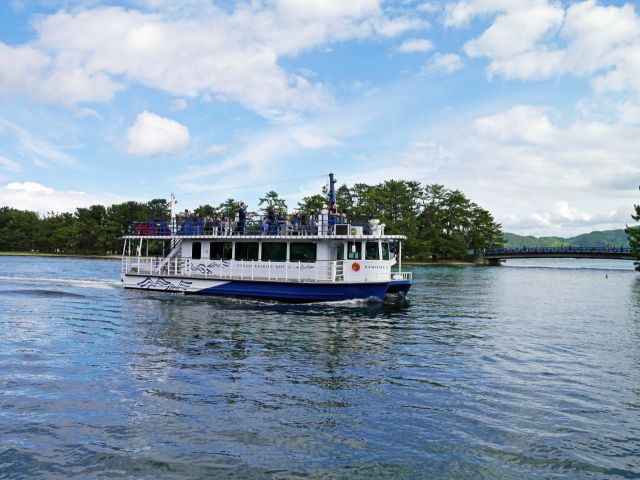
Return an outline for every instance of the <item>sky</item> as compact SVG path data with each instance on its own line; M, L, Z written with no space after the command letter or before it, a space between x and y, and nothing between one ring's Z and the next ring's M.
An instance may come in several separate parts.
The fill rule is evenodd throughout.
M329 172L334 172L339 185L409 179L459 190L493 214L507 232L538 235L570 235L631 225L632 206L640 200L640 7L635 2L535 0L388 1L378 0L180 0L4 0L0 2L0 205L45 212L75 211L75 207L177 196L179 209L236 198L256 211L259 197L275 189L292 209L302 197L320 192Z

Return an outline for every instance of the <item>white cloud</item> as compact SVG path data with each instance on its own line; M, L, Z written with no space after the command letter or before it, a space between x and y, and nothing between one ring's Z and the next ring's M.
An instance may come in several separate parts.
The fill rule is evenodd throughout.
M176 99L171 102L169 107L171 111L180 111L184 110L188 107L188 103L185 99L179 98L181 99Z
M564 11L561 7L545 4L534 4L526 8L513 10L498 16L489 28L482 33L479 37L466 43L464 48L467 54L472 57L485 56L493 58L503 58L523 53L532 49L540 39L550 32L555 32L563 22Z
M4 186L0 186L0 204L18 209L34 211L43 214L50 212L74 212L77 207L88 207L96 204L107 205L123 201L120 197L113 195L97 195L74 191L61 191L35 182L28 181L10 183Z
M608 122L576 120L566 122L565 115L548 106L532 105L516 105L508 109L464 120L459 117L439 116L438 125L430 124L404 149L383 149L378 156L363 159L360 166L353 166L353 173L342 173L341 180L351 184L357 182L376 183L392 178L418 180L424 183L439 183L453 189L459 189L475 202L492 212L507 231L540 235L569 235L594 230L621 228L628 222L632 204L636 203L640 171L637 153L640 149L640 126L612 119Z
M184 149L189 145L191 139L187 127L173 120L146 111L138 115L133 126L128 129L127 135L128 144L126 149L128 153L140 155L156 155L174 153Z
M218 154L223 153L228 149L228 145L224 144L213 144L206 148L206 153L214 154Z
M543 48L526 52L507 57L493 59L487 68L487 73L489 78L500 76L506 79L513 79L536 80L545 79L557 74L565 59L565 53L560 50L549 51Z
M635 193L635 181L640 177L640 167L635 153L640 147L640 129L623 123L614 123L575 121L563 127L554 122L552 110L547 107L524 105L518 105L505 111L474 120L455 148L457 160L447 165L439 174L450 182L455 182L481 204L488 205L507 229L518 229L522 232L557 234L579 233L589 229L623 228L625 223L616 223L621 215L606 215L601 212L616 205L632 204Z
M571 5L567 11L566 20L562 29L562 36L569 41L566 60L569 64L568 68L578 73L588 73L603 68L615 67L621 59L618 55L632 44L638 45L640 38L640 20L632 4L627 4L620 7L599 5L595 0L588 0Z
M36 99L47 102L59 102L69 106L79 102L108 101L114 97L115 93L123 88L121 84L114 82L106 73L89 71L79 64L74 55L70 54L62 54L54 59L43 52L30 46L11 47L0 42L0 95L7 95L13 92L32 93Z
M490 26L478 36L465 44L465 52L471 57L489 57L487 72L489 77L499 76L508 79L543 79L563 75L585 76L590 79L593 90L600 93L611 91L640 93L640 18L632 3L603 6L596 0L588 0L572 3L565 9L561 4L546 0L463 0L446 7L445 24L454 27L466 26L475 16L494 16Z
M418 18L386 14L379 0L316 0L302 3L291 0L234 4L229 10L200 2L191 2L181 15L177 15L164 0L145 1L147 7L163 8L158 14L113 7L102 7L68 12L63 11L36 19L33 23L38 39L31 44L12 47L0 43L0 93L9 94L16 91L30 93L37 99L70 105L79 102L101 102L111 100L117 92L134 82L187 99L211 96L218 99L235 101L265 117L276 118L311 110L321 110L332 105L332 98L324 85L287 72L279 63L281 58L346 40L396 36L412 30L425 28L428 24Z
M48 67L51 62L50 58L42 52L30 46L26 46L12 47L0 42L0 94L8 94L14 91L23 91L24 89L35 88L41 79L41 72Z
M191 165L177 178L182 188L188 191L216 191L219 196L224 192L229 195L235 195L230 186L247 184L247 182L262 183L271 178L281 176L283 168L289 170L284 165L299 153L311 150L321 150L328 147L338 146L342 143L337 138L349 134L343 123L351 123L343 120L334 122L329 126L317 123L273 128L246 139L243 145L237 152L221 161L209 164ZM311 168L322 173L326 167L318 165ZM193 183L206 179L207 183Z
M28 159L32 161L36 166L43 167L47 167L53 164L61 166L72 167L77 166L77 161L71 156L61 149L42 139L30 132L19 126L0 118L0 136L7 136L13 138L17 144L17 149L21 158Z
M621 103L617 107L618 115L622 123L630 125L640 124L640 104L629 101Z
M557 131L551 122L547 114L549 108L527 105L518 105L506 111L477 119L473 123L473 130L480 136L489 140L507 143L521 142L531 144L548 144L557 135Z
M0 155L0 168L12 172L16 172L22 169L21 165L17 162L6 157L2 155Z
M426 2L417 5L416 8L417 11L427 13L434 13L440 10L440 8L438 5L431 2Z
M578 208L571 206L565 201L557 201L553 203L555 212L559 218L563 220L574 221L578 220L587 222L591 220L592 216L585 212L580 211Z
M396 50L400 53L424 53L429 51L433 49L433 45L431 41L427 39L408 39L403 42Z
M490 14L502 11L507 11L513 9L524 8L535 3L542 3L538 0L464 0L448 3L445 7L444 25L448 27L463 27L468 26L471 20L477 16Z
M27 193L27 194L36 193L47 194L55 192L53 189L46 187L36 182L25 182L21 183L17 182L8 184L5 188L12 191Z
M437 53L432 56L422 69L424 73L430 74L433 73L439 73L450 74L461 69L463 67L461 58L458 55L450 53L447 54Z

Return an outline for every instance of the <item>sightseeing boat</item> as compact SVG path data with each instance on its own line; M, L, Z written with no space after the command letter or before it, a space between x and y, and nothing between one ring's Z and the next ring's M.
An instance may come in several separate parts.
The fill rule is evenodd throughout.
M211 222L203 219L177 218L175 214L175 199L172 195L171 206L171 222L137 222L133 224L131 234L124 237L121 280L125 288L193 294L256 298L290 302L304 302L384 299L387 295L404 299L412 283L412 272L402 272L401 265L402 235L384 235L384 225L373 219L359 225L328 210L321 213L305 227L267 218L251 219L241 218L234 222ZM329 174L328 204L335 207L336 200L334 176ZM163 255L149 255L149 244L158 249L161 244Z

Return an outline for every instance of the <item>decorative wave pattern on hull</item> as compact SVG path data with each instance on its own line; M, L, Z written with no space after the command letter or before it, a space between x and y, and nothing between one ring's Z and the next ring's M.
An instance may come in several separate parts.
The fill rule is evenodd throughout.
M172 292L184 292L188 290L191 286L192 282L188 281L180 280L177 284L161 277L154 279L147 277L142 281L137 283L137 287L143 289L156 290Z

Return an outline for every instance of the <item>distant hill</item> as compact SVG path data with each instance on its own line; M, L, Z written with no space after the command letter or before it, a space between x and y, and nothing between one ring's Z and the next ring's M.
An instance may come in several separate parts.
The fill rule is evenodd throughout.
M568 238L558 237L545 237L523 236L511 233L504 233L505 243L505 247L510 248L520 248L525 246L538 247L556 247L565 246L588 247L597 246L620 247L629 248L628 236L622 228L617 230L597 231Z

